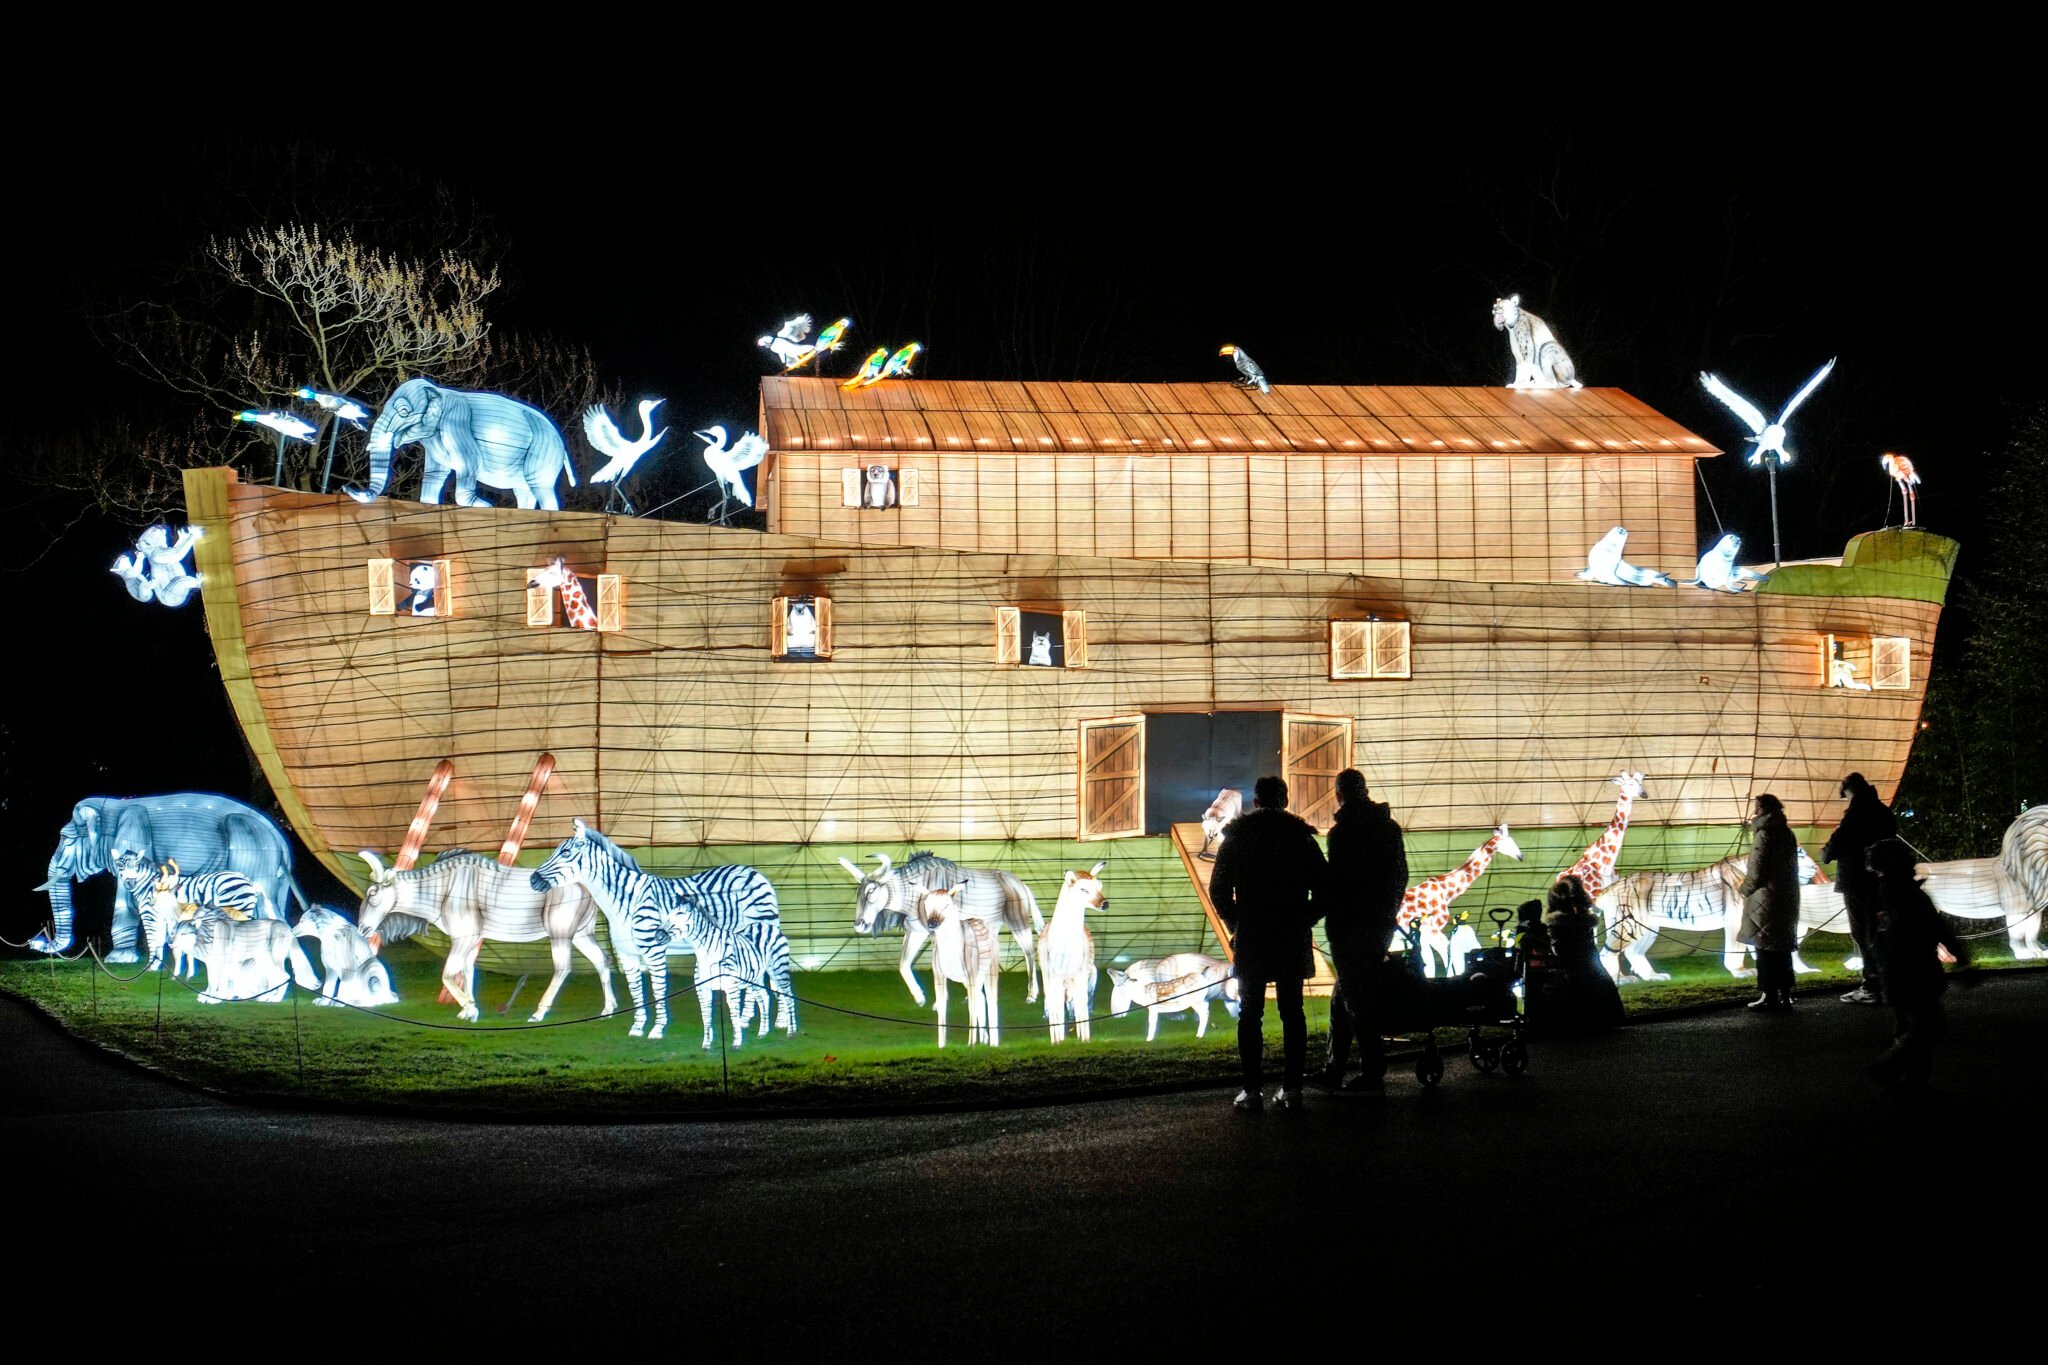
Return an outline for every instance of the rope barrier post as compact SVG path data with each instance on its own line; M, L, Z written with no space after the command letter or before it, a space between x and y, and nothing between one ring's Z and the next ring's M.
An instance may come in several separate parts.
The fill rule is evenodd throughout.
M304 1086L303 1046L300 1027L299 996L302 992L292 991L295 1049L299 1085ZM288 984L286 990L292 990Z
M730 1097L729 1066L727 1052L727 1044L728 1030L718 1015L714 1007L714 1026L718 1028L720 1040L722 1088L725 1099L729 1102ZM729 1015L731 995L728 991L727 996Z
M163 974L160 969L157 974L157 992L155 1030L156 1042L161 1043L161 1021L163 990ZM211 975L209 971L209 984L211 984Z

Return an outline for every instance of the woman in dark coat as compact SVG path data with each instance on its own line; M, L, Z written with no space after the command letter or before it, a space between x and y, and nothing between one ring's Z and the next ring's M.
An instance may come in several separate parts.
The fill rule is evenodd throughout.
M1745 900L1737 938L1755 949L1760 996L1748 1007L1768 1011L1791 1010L1794 981L1791 959L1798 942L1799 901L1798 844L1779 800L1770 793L1757 795L1752 827L1752 849L1747 873L1739 889Z
M1553 885L1542 921L1549 938L1549 991L1543 1003L1548 1025L1564 1029L1600 1029L1621 1024L1624 1012L1617 986L1601 964L1596 945L1597 917L1580 877L1567 874Z

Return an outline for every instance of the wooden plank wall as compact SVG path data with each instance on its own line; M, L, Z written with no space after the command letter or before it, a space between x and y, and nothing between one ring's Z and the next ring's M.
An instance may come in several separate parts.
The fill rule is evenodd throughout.
M1629 528L1629 561L1689 578L1697 560L1693 459L1634 455L1526 456L1279 454L1156 455L1067 453L977 454L971 450L873 456L920 472L920 506L877 510L842 506L842 472L863 457L849 453L783 450L772 455L770 531L863 546L1246 563L1464 581L1566 582L1585 566L1586 550L1617 524Z
M1738 824L1754 791L1775 790L1800 825L1831 819L1840 775L1860 769L1888 796L1905 763L1923 691L1937 607L1885 600L1379 579L1225 564L853 549L743 531L573 513L524 513L323 497L229 484L213 534L230 536L249 678L267 734L319 834L337 850L394 847L437 760L457 765L429 847L496 848L539 752L558 759L534 840L581 814L629 846L852 840L891 850L935 839L1069 839L1075 831L1076 721L1152 708L1289 710L1354 718L1354 760L1411 830L1599 825L1612 807L1611 776L1624 765L1650 773L1643 823ZM525 571L560 553L580 572L624 575L626 627L614 635L524 626ZM1092 668L1076 672L994 666L992 606L1022 602L1087 610ZM1406 615L1413 625L1413 679L1333 682L1327 677L1328 619L1371 611ZM1817 635L1824 631L1910 637L1915 686L1903 692L1846 692L1819 687ZM456 614L438 619L369 616L364 562L383 557L453 559ZM836 657L818 665L768 662L768 601L785 591L824 592L834 600Z

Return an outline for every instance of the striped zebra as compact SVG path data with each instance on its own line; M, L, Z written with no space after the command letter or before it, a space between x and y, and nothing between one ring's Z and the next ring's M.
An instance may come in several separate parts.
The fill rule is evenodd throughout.
M772 883L750 866L725 866L675 879L644 872L632 855L578 819L575 830L533 874L532 885L540 891L568 881L584 885L605 915L636 1011L630 1037L662 1038L667 1022L667 952L687 947L697 955L694 982L704 1023L703 1048L714 1046L715 995L724 990L736 1047L750 1018L758 1021L757 1037L770 1028L769 990L781 999L781 1025L787 1034L796 1030L795 1001L791 987L791 957ZM650 1032L644 977L651 977L655 1019Z
M139 912L148 952L148 970L160 969L163 953L178 920L192 917L182 907L220 912L230 919L282 918L262 888L249 877L228 870L181 876L175 858L158 868L133 855L121 859L117 874ZM189 957L174 961L174 975L193 976L195 969Z

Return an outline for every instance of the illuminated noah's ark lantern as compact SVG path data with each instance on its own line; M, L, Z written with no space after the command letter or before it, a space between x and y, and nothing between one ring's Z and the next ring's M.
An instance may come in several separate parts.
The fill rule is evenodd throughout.
M1293 811L1326 826L1337 772L1356 766L1405 826L1417 880L1455 868L1505 823L1531 856L1488 871L1490 905L1537 894L1610 818L1604 782L1623 768L1657 778L1634 810L1617 875L1712 864L1740 834L1754 791L1775 791L1801 825L1835 817L1841 773L1858 770L1889 795L1910 751L1954 543L1913 529L1860 535L1839 559L1782 565L1741 592L1586 582L1590 547L1627 528L1621 565L1691 578L1700 559L1695 462L1719 453L1702 438L1618 389L1272 385L1242 389L1212 370L1210 382L1181 384L989 383L905 378L849 391L831 377L767 377L750 421L767 451L747 479L766 531L571 512L343 502L194 470L186 489L222 677L285 808L328 866L360 883L352 850L398 843L436 761L454 753L462 769L435 818L433 847L499 848L540 753L557 760L542 810L576 811L630 850L676 866L756 860L777 883L797 960L886 967L864 943L848 949L846 892L780 873L823 839L836 857L929 850L1015 871L1048 898L1062 871L1096 860L1060 843L1115 838L1119 897L1094 928L1108 957L1188 950L1207 806L1273 772L1289 781ZM455 563L460 616L445 627L363 629L361 555L340 544L428 550ZM528 628L521 596L554 558L634 579L632 611L616 632L581 641ZM1831 633L1873 691L1826 688L1818 641ZM846 471L894 473L895 506L847 505ZM1908 642L1905 669L1878 669L1879 640ZM560 621L543 587L536 626Z

